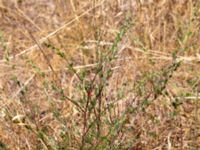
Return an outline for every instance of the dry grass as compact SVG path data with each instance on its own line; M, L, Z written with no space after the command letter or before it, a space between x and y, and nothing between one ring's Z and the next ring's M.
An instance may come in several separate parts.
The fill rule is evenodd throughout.
M78 0L0 0L0 149L27 149L31 150L42 149L103 149L146 150L154 149L179 150L195 150L200 149L199 108L200 74L199 64L200 60L200 1L194 0ZM129 23L129 28L123 25Z

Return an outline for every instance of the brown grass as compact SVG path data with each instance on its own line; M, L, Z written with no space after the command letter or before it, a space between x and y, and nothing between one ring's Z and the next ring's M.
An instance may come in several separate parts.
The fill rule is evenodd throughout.
M199 77L200 71L199 63L200 59L199 51L200 47L200 2L193 0L81 0L35 0L0 0L0 149L30 149L122 149L139 150L160 149L173 150L200 149L199 110L200 105L198 95L200 83ZM101 71L105 74L107 68L112 68L112 74L107 80L101 96L102 103L89 114L89 109L83 113L67 98L80 100L85 94L92 99L96 90L85 91L79 87L81 83L75 72L79 75L85 71L87 75L84 79L84 86L96 76L95 69L100 58L100 54L106 54L115 41L116 36L128 18L131 23L131 26L123 37L117 44L117 58L105 65ZM89 145L85 140L87 126L84 118L90 123L97 118L100 107L105 110L101 117L100 135L105 139L93 137ZM124 121L116 134L109 134L114 124L115 119L121 121L122 116ZM156 89L166 81L168 81L159 94ZM99 75L94 84L101 85L101 79ZM173 70L173 64L182 63L178 68ZM66 66L73 62L74 71ZM132 108L136 108L134 114L126 111ZM107 105L111 103L115 106L107 110ZM168 77L168 73L172 67L172 76ZM61 97L62 92L69 98ZM88 108L83 103L82 109ZM113 123L111 127L105 122ZM177 55L174 63L173 55ZM60 57L61 52L66 58ZM109 142L105 145L106 137ZM95 131L88 131L89 135Z

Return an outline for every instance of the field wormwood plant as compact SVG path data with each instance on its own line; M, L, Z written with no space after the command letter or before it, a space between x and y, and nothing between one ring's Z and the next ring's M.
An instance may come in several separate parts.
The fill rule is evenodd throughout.
M58 1L48 0L14 0L10 1L0 0L0 137L0 149L41 150L146 150L154 149L181 150L200 149L199 124L199 56L200 26L199 22L200 14L200 2L193 0L160 0L143 1L121 0L80 0Z

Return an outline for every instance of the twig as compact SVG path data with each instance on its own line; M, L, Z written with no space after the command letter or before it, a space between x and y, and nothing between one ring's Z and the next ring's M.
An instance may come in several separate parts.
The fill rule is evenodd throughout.
M16 98L24 89L26 86L27 88L27 86L32 80L35 76L35 74L34 74L27 80L26 81L22 87L12 96L12 99Z
M31 37L34 42L36 43L39 48L39 49L43 55L47 63L53 72L54 72L54 70L51 64L49 59L45 53L43 49L40 45L40 44L29 30L27 28L27 30ZM26 29L26 26L25 27Z

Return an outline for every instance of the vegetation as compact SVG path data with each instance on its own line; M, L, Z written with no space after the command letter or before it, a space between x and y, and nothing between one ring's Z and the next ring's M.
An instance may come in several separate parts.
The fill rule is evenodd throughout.
M143 150L159 149L174 150L196 150L200 149L200 133L199 124L200 108L199 95L200 87L199 66L200 56L199 52L200 46L200 1L190 0L134 0L55 0L0 0L0 137L0 149L5 150L9 149L40 150Z

